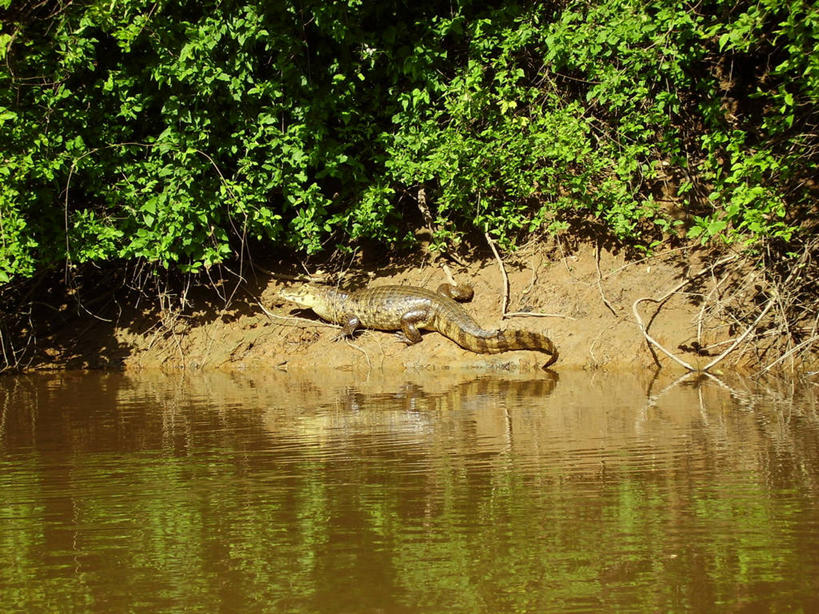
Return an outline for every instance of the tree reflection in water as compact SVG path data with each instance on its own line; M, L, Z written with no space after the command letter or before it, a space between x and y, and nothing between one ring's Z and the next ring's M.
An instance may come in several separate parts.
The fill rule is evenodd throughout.
M358 376L350 373L224 375L66 374L0 378L0 595L8 611L79 610L434 612L715 609L724 607L813 609L819 589L819 497L819 422L814 387L687 376L681 381L647 381L638 376L576 373L537 379L511 375L459 376L436 372L397 377Z

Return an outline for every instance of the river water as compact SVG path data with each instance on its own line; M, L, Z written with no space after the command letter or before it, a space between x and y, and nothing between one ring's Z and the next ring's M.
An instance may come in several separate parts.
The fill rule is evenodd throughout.
M649 375L566 373L559 376L459 375L438 372L390 377L319 371L312 373L139 375L67 373L0 378L0 612L437 612L819 611L819 406L816 386L706 379L651 380Z

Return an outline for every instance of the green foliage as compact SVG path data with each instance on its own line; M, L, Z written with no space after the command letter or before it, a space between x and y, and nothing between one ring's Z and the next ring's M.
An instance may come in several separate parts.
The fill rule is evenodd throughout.
M380 36L398 46L397 28L382 33L383 8L363 9L358 2L313 3L304 7L285 1L262 11L253 4L207 3L195 7L130 0L124 3L78 3L51 17L40 6L15 14L3 34L12 71L0 75L0 126L4 181L0 194L2 245L0 272L25 275L47 262L68 258L75 261L138 257L164 265L179 264L194 270L226 259L246 237L312 252L319 250L340 221L368 216L354 213L352 204L371 191L377 177L366 163L373 159L379 127L389 123L389 108L383 108L384 90L394 79L379 67ZM370 33L362 24L369 18L379 29Z
M641 2L634 0L610 0L569 6L549 23L548 7L522 13L509 22L484 20L468 25L470 49L460 71L424 117L406 104L387 164L399 184L433 184L437 189L439 240L448 242L467 219L510 244L518 234L546 224L553 228L566 208L597 216L619 237L650 244L657 231L671 232L684 223L693 239L753 242L770 237L789 240L798 232L810 207L810 195L794 189L798 179L816 175L816 137L809 132L817 98L816 55L810 51L819 39L816 13L805 3L754 5L727 19L692 11L686 2ZM783 61L772 70L753 75L743 89L725 83L723 71L740 45L746 55L771 58L776 50ZM671 218L655 197L664 190L678 207L691 211L685 221ZM741 122L724 111L734 97L761 110L742 112ZM804 77L790 84L785 78L796 74ZM785 87L801 90L792 95Z
M617 236L647 245L682 225L692 239L754 242L770 237L790 241L804 232L814 198L804 185L817 175L816 103L819 96L819 16L807 1L715 2L695 8L683 0L600 0L557 7L539 3L414 3L410 6L356 1L184 4L128 0L114 4L96 1L70 3L57 13L38 3L0 4L0 284L55 262L137 258L194 271L228 259L250 240L308 253L370 239L389 246L403 240L417 219L415 195L423 187L433 216L436 246L444 250L471 229L490 232L505 247L531 232L564 230L569 214L596 217ZM669 202L687 213L682 220L668 216Z

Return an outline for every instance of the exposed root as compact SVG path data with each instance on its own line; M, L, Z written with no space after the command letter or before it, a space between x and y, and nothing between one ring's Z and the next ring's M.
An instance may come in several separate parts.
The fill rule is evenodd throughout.
M724 276L719 280L715 281L712 289L711 289L703 302L697 318L697 342L700 347L703 343L703 331L706 309L709 305L709 302L714 294L718 292L721 285L729 276ZM712 280L713 278L713 267L711 267L712 273Z
M772 297L762 311L750 326L748 326L744 333L738 337L731 346L701 369L703 371L707 371L715 366L720 362L738 346L750 333L754 331L762 319L773 306L776 301Z
M495 245L488 233L485 233L485 237L494 255L501 273L503 281L502 310L501 318L505 319L513 317L552 317L569 319L574 320L571 316L560 314L537 312L508 312L509 292L509 280L503 262Z
M816 267L810 259L819 242L806 246L798 258L787 261L778 260L764 268L758 268L748 274L728 273L719 278L714 275L714 269L739 258L735 255L724 258L686 279L659 298L641 297L634 302L632 309L637 324L650 347L658 350L688 370L702 372L711 370L737 350L741 350L734 360L738 363L749 352L756 351L758 363L768 353L776 353L776 358L767 360L757 374L763 374L786 361L790 361L791 373L795 371L797 360L806 357L818 339L816 325L819 321L819 313L815 316L814 327L805 326L805 314L816 314L816 302L807 289L814 287ZM696 318L697 327L695 349L706 354L711 349L728 345L726 349L701 367L693 366L663 346L649 334L637 308L643 302L662 303L694 280L710 271L714 285L707 294L701 294L703 303ZM703 347L706 323L710 319L718 323L709 330L716 331L726 326L742 332L731 339L717 342ZM746 305L762 296L768 297L757 312L749 314ZM729 296L720 295L724 287L730 290ZM762 331L757 333L767 315L768 319ZM745 343L752 337L758 340L754 343ZM778 280L778 270L785 272Z
M13 370L19 367L19 363L14 346L11 340L7 341L3 333L2 328L0 328L0 349L2 352L3 363L0 367L0 373L6 370Z
M632 311L638 326L640 330L649 344L654 346L674 361L690 371L698 371L699 369L694 367L671 352L650 336L644 323L639 313L638 306L643 302L663 303L676 293L696 279L719 266L726 264L737 259L737 255L732 255L718 261L709 267L705 268L696 274L688 278L673 288L669 290L660 298L642 297L637 299L632 306ZM735 345L728 349L724 354L726 355L736 347ZM749 331L746 331L742 338L746 337ZM717 362L715 362L704 369L706 370Z
M787 352L772 362L762 369L758 371L756 375L761 375L768 372L775 366L781 362L789 358L792 358L794 354L804 349L806 350L819 340L819 335L814 335L814 336L804 341Z
M696 371L697 369L678 357L668 350L652 337L648 334L647 329L637 309L640 303L647 301L658 303L663 301L647 297L643 297L636 300L632 306L632 311L637 322L639 328L648 343L660 350L670 358L690 371Z
M356 343L352 342L348 339L344 339L347 345L357 350L363 354L366 360L368 366L368 370L372 371L372 366L369 355L363 348L359 347Z
M795 372L797 362L807 360L814 345L819 317L819 264L816 257L819 252L819 237L815 237L804 245L799 255L784 259L781 254L770 249L766 252L765 271L768 281L773 287L773 293L777 298L778 316L776 323L779 334L773 337L773 342L766 350L780 356L773 361L769 361L763 371L776 364L780 364L786 360L790 361L790 371Z

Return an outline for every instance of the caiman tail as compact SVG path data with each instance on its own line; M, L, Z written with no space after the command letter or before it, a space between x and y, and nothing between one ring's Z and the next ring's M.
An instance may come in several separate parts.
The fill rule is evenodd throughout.
M539 351L549 354L550 358L544 366L544 368L553 364L559 357L558 352L551 339L542 334L524 330L501 330L491 331L483 330L478 326L470 327L458 326L452 319L436 318L435 329L465 349L478 353L499 353L512 350L526 350Z

